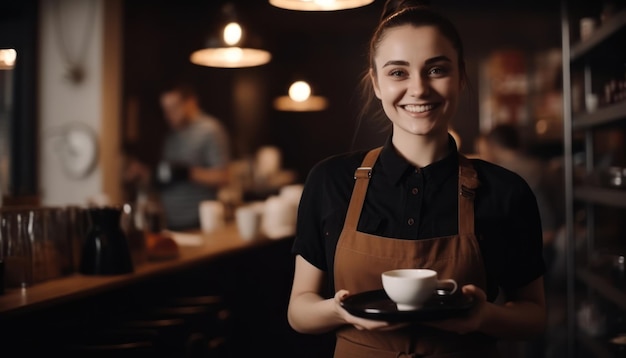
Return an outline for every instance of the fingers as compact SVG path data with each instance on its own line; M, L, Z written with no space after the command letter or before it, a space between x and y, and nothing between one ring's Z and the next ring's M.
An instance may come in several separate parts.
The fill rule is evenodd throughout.
M349 291L345 290L341 289L343 290L340 290L335 293L334 300L337 304L340 304L348 295L349 297Z
M394 328L387 322L383 321L378 321L372 320L351 316L350 323L359 330L389 330Z
M383 321L372 320L354 316L349 313L341 307L341 303L345 298L349 296L349 291L343 289L336 292L333 299L335 302L339 311L345 322L354 326L358 330L389 330L396 329L402 327L407 324L395 324L391 325L389 322Z
M466 285L462 287L462 293L467 296L471 296L475 298L479 301L486 301L486 295L484 291L478 287L474 285Z
M424 324L435 328L460 334L467 334L478 330L482 321L482 312L484 304L486 301L486 294L482 289L474 285L466 285L462 287L462 293L467 296L473 297L477 303L470 313L466 316L461 318L455 318L433 322L424 323Z

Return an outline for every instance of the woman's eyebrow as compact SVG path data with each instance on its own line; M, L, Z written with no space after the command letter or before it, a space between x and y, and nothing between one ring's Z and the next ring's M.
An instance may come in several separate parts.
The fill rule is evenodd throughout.
M451 59L444 55L440 55L442 56L437 56L426 60L425 63L427 65L438 62L452 62ZM401 60L390 60L383 65L383 69L384 68L388 66L408 66L411 64L407 61Z
M425 61L425 64L431 64L437 62L452 62L452 60L446 56L444 55L440 55L442 56L437 56L429 59Z
M389 66L408 66L409 64L409 62L408 61L398 60L390 60L383 65L383 68Z

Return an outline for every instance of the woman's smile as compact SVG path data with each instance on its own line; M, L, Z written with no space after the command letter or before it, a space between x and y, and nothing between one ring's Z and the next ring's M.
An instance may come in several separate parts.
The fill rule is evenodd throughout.
M461 86L456 51L448 39L432 26L405 26L389 29L381 41L375 58L376 70L372 72L372 79L375 92L382 104L384 111L393 125L394 133L402 132L412 135L446 137L448 125L455 111Z
M429 114L440 106L440 104L438 103L427 103L425 104L408 104L400 105L400 107L411 114Z

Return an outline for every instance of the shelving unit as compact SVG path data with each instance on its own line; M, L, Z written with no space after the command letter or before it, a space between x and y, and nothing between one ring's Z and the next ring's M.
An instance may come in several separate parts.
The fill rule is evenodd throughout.
M601 28L597 29L586 41L578 43L571 47L570 56L570 61L574 62L582 59L594 50L605 43L613 37L623 34L626 30L626 12L623 11L612 16L610 22L603 24Z
M568 357L615 357L605 337L596 337L585 333L579 326L578 316L579 300L588 300L600 307L613 307L626 318L626 290L619 287L608 275L599 273L588 268L587 264L598 250L610 249L604 246L610 240L612 248L626 246L626 241L622 238L607 238L605 227L599 225L602 221L601 213L611 211L619 216L626 208L626 190L575 182L574 177L574 138L582 138L584 150L584 170L589 178L600 168L598 148L606 144L601 139L612 131L626 131L626 97L620 100L620 96L605 95L603 85L608 79L613 80L620 67L622 72L617 81L626 80L626 9L619 10L600 24L589 37L581 41L576 30L581 18L591 16L599 19L601 2L590 0L586 2L561 0L562 10L563 92L564 146L566 209L567 265L567 317ZM602 95L598 108L592 111L586 110L584 98L593 93ZM619 158L612 157L609 165L626 166ZM617 152L626 153L626 147L622 140ZM624 224L616 222L619 233ZM575 107L582 108L573 113ZM608 335L617 333L608 331Z
M626 190L587 186L575 187L573 194L575 200L585 201L589 203L626 208Z
M585 113L573 116L573 125L574 129L579 130L590 128L596 126L607 125L626 120L624 117L624 113L626 113L626 101L608 107L599 109L592 113Z
M626 311L626 291L620 290L608 279L592 272L586 269L577 269L576 274L577 278L588 286L594 289L598 293L621 309Z

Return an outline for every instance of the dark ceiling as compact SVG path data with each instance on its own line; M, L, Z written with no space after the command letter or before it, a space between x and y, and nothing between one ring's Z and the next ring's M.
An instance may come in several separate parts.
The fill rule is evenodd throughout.
M124 96L126 101L133 96L139 103L142 127L151 132L150 141L135 145L133 150L149 157L158 154L159 140L166 131L157 101L159 84L171 77L182 78L194 83L201 90L201 102L206 110L223 120L233 135L234 151L237 156L245 155L264 144L278 145L285 153L286 165L295 168L303 175L318 160L332 154L379 144L386 136L378 122L365 122L358 130L358 116L361 106L358 88L359 78L366 68L367 42L378 21L384 2L380 0L361 8L331 12L301 12L275 8L266 1L231 1L245 30L262 39L262 46L272 52L272 60L268 65L247 69L219 69L197 66L189 62L190 53L204 46L208 38L221 23L220 10L226 1L188 0L129 0L124 3ZM531 52L560 46L559 1L469 0L433 0L433 7L450 17L457 25L465 43L470 79L475 87L478 81L478 63L495 48L519 47ZM299 78L309 80L314 91L329 98L331 105L327 111L315 113L286 113L273 110L270 103L274 97L285 94L290 83ZM476 87L468 95L455 122L464 140L466 150L472 150L471 142L478 132L478 95ZM245 84L252 85L254 98L236 99L234 94Z

